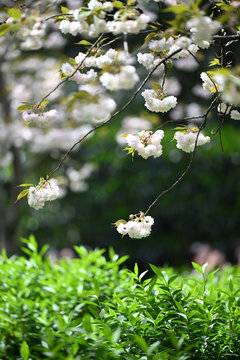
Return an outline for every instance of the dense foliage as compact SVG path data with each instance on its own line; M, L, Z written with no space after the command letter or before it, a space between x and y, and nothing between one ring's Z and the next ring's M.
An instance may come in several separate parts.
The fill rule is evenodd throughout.
M148 278L146 272L139 274L137 264L134 268L134 272L118 267L127 257L119 258L111 248L108 262L103 255L104 250L87 251L84 247L75 247L80 257L69 261L61 260L53 265L48 258L43 256L48 247L45 246L38 252L36 240L32 237L24 241L28 246L22 249L28 254L29 258L14 256L8 259L3 251L0 261L0 358L4 360L56 359L60 360L109 359L131 360L136 359L146 360L223 359L238 359L240 350L239 301L239 268L225 268L217 272L208 273L206 267L193 264L197 271L180 275L175 273L172 268L161 269L151 265L155 276Z
M239 29L240 9L238 1L144 0L113 1L81 0L1 0L0 5L0 245L0 250L6 247L8 256L19 251L17 240L32 233L38 238L50 242L58 251L63 247L77 245L106 247L111 245L120 253L131 253L132 261L141 261L143 266L148 263L177 265L186 262L193 243L205 241L227 253L226 260L236 262L238 245L238 216L240 207L239 190L235 180L239 175L239 148L238 131L240 115L239 110ZM166 191L184 172L191 160L192 165L183 182L161 199L156 206L149 208L159 194ZM128 220L132 214L137 215L133 228L116 230L110 225L120 219ZM144 213L155 218L143 233L138 225ZM128 238L148 236L151 229L151 237L136 244ZM126 147L135 156L134 161L122 150ZM28 197L12 206L16 199L24 196ZM38 182L44 178L54 175L54 179ZM153 133L161 135L155 144ZM194 146L201 144L193 157ZM127 235L122 240L118 233ZM59 163L64 153L64 161Z

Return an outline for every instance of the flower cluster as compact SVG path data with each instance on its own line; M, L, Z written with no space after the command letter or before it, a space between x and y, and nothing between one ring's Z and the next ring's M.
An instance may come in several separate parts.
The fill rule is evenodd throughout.
M140 32L142 30L146 29L147 25L150 20L149 16L145 14L142 14L138 16L136 16L136 19L132 19L123 21L120 18L118 22L119 15L118 11L114 16L115 21L109 21L107 24L108 30L114 34L114 35L122 33L132 33L136 34Z
M187 22L187 27L190 31L192 40L196 45L203 49L208 48L210 44L209 42L212 38L212 37L219 29L221 25L220 23L211 19L210 17L206 16L196 16Z
M26 110L22 112L22 116L25 122L28 123L32 122L33 120L36 125L40 125L44 124L49 121L55 120L57 116L57 110L53 109L46 112L38 113L34 113L30 111Z
M34 208L34 209L38 210L43 208L46 201L50 201L54 200L59 197L59 188L55 179L52 179L48 180L42 180L36 187L32 186L29 189L28 198L28 202L29 206Z
M119 73L114 74L107 72L103 73L100 77L99 79L102 85L108 89L114 91L122 89L130 89L134 87L139 78L136 71L135 67L131 65L125 65L127 66L122 66L122 67Z
M46 24L43 19L34 15L31 11L27 18L23 14L18 17L11 17L10 15L6 22L8 24L18 28L17 36L20 41L20 48L23 50L37 50L41 48L43 44L43 39L46 34L46 30L47 28Z
M181 36L176 39L170 37L167 39L163 38L158 40L151 40L149 43L149 47L150 53L137 53L138 62L143 65L146 69L151 70L157 66L164 54L170 55L177 51L179 52L172 56L173 59L185 58L190 57L190 53L196 54L198 50L198 45L192 44L192 40L185 36ZM158 68L159 71L165 69L162 63Z
M210 142L210 137L208 136L204 136L201 132L198 134L199 131L197 127L192 127L194 128L189 128L182 131L177 131L174 136L174 139L177 140L177 147L187 153L193 152L195 148L195 143L197 146L201 146L205 144ZM197 145L196 143L197 140Z
M113 6L110 1L102 2L104 3L94 0L90 0L87 6L89 10L83 10L79 9L71 10L69 12L68 20L61 20L59 27L62 33L67 34L69 33L74 36L86 32L91 36L95 37L99 35L99 33L105 33L110 32L114 34L114 35L122 33L138 33L146 28L150 20L149 16L145 14L142 14L137 10L133 12L127 9L124 13L120 10L115 12L113 21L107 20L107 13L113 11ZM88 16L93 14L92 19Z
M148 130L146 131L142 130L142 131L135 135L136 134L128 134L125 138L126 142L128 145L127 149L130 153L134 154L135 151L137 151L139 155L146 159L151 156L155 158L160 157L162 154L162 149L161 140L163 139L164 135L164 134L163 130L157 130L157 131L153 133L154 132Z
M85 73L81 73L79 70L69 79L75 81L79 84L84 84L95 81L97 77L97 73L92 69ZM68 76L72 74L75 70L69 63L64 63L66 64L63 64L61 69L63 74L63 75Z
M76 102L71 114L73 118L77 123L81 122L94 123L92 124L107 120L110 118L111 114L115 109L117 105L115 101L111 97L107 95L103 87L91 84L87 84L79 86L79 91L84 94L83 98L78 98L78 101Z
M142 130L148 130L152 128L152 123L148 120L142 117L130 116L128 116L123 119L121 128L117 134L116 137L117 142L121 145L124 145L126 141L124 135L125 134L131 134L140 132ZM153 115L154 117L157 115Z
M113 65L113 64L118 53L117 51L113 49L109 49L104 55L96 56L90 56L86 57L86 54L81 52L79 52L77 56L75 58L76 63L78 64L83 63L81 64L87 67L94 67L102 69L107 65Z
M140 239L141 238L149 236L151 232L151 227L154 223L154 219L150 216L146 216L145 217L143 213L140 213L140 216L134 215L130 215L129 218L130 220L127 222L123 220L121 222L121 220L116 223L117 225L117 231L124 236L124 235L128 234L130 238Z
M240 120L240 112L236 110L232 110L230 114L230 117L235 120Z
M145 100L145 106L146 106L148 110L155 112L163 112L161 113L167 112L171 109L175 107L177 103L177 98L173 96L166 96L153 90L149 89L148 89L141 93Z
M235 68L232 75L230 72L222 73L216 73L214 76L214 80L220 84L221 84L221 88L222 92L221 97L223 101L227 103L236 107L240 106L240 95L239 97L240 91L240 79L237 68L236 73L236 77L234 73Z

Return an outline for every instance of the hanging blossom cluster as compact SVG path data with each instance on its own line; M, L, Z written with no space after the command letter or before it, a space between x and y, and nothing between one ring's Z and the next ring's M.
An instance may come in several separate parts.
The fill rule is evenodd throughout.
M189 128L179 131L177 131L174 136L174 139L177 140L177 147L187 153L193 152L195 148L195 146L201 146L205 144L210 142L210 138L209 136L205 136L200 132L198 135L199 129L196 127L191 127L193 128Z
M208 48L213 35L220 29L221 25L218 21L212 20L210 17L206 16L196 16L187 22L187 27L189 30L191 34L191 38L194 43L198 46L203 49Z
M230 114L230 115L233 120L240 120L240 112L237 110L232 110Z
M97 73L92 69L91 69L85 73L81 72L80 71L73 68L70 64L66 63L64 64L63 64L61 69L63 74L63 75L68 76L74 73L70 78L70 80L76 81L79 85L84 84L91 82L94 82L97 78ZM76 71L76 73L73 72Z
M28 203L30 207L32 207L37 210L42 209L44 206L45 202L54 200L58 198L59 196L59 188L55 179L52 179L48 180L42 180L36 187L32 186L29 188L28 197Z
M32 12L26 16L19 10L15 8L15 15L11 16L11 12L9 12L10 17L6 20L6 24L14 27L15 26L19 28L18 31L17 36L20 41L20 48L23 50L37 50L41 48L43 44L43 39L46 34L47 26L43 19L37 16Z
M36 125L40 125L44 124L49 121L54 120L57 118L57 110L53 109L48 111L39 113L35 113L28 110L26 110L22 112L22 116L24 120L27 124L32 122L33 120Z
M83 95L82 99L78 98L72 111L71 114L74 120L79 123L82 122L86 122L95 124L109 119L112 113L116 108L117 105L113 98L108 95L103 87L99 85L88 84L79 86L79 91Z
M193 44L191 39L185 36L181 36L177 38L169 37L168 39L164 38L151 40L148 45L150 52L144 53L139 52L137 55L137 59L140 64L144 66L148 70L153 70L160 62L163 57L167 55L171 55L177 51L179 51L171 57L174 59L185 58L191 57L191 53L196 54L198 50L198 46L195 44ZM157 69L160 70L164 70L164 64L160 64Z
M232 73L225 69L222 71L218 69L209 73L202 72L200 76L203 82L202 86L206 90L211 93L218 91L220 95L223 102L218 109L218 112L228 114L231 107L240 107L240 95L239 97L240 89L240 79L238 73L239 69L233 69ZM239 114L238 110L231 110L230 117L235 120L239 120ZM236 75L233 73L236 72Z
M148 130L152 128L152 123L147 119L143 116L142 117L132 116L127 116L122 120L122 124L121 128L116 135L116 140L120 145L124 145L126 142L125 138L125 134L135 134L143 130Z
M128 146L126 149L131 153L134 154L135 150L141 156L145 159L146 159L151 156L155 158L160 157L162 154L162 149L161 140L162 140L164 136L164 132L161 130L157 130L157 131L153 133L154 132L148 130L146 131L142 130L142 131L135 135L136 134L128 134L125 138L126 142Z
M128 55L122 51L119 52L113 49L109 49L105 54L98 56L91 56L87 57L84 53L80 52L75 58L76 63L75 68L68 63L63 63L61 70L64 76L74 75L70 77L70 80L76 81L79 84L84 84L93 82L97 79L98 73L92 69L92 67L96 68L101 69L99 76L99 81L106 89L110 90L115 91L123 89L129 89L133 88L139 79L139 77L134 66L129 64L135 60ZM79 69L76 72L76 67L84 67L83 71ZM91 68L88 72L85 68Z
M120 220L115 223L117 227L117 231L123 236L127 234L131 238L138 239L149 236L151 232L151 228L154 223L154 219L150 216L144 216L144 213L140 212L140 216L134 215L130 215L129 217L129 221L127 222L123 220Z
M177 102L177 98L174 96L166 96L166 94L161 91L157 91L150 89L148 89L141 93L145 100L145 104L144 104L148 110L155 112L160 112L162 113L167 112L176 106Z
M136 8L134 10L127 7L124 12L120 10L115 11L112 21L108 19L108 13L112 12L114 8L114 4L109 1L101 2L94 0L90 0L87 6L89 10L74 9L76 10L70 10L68 16L67 15L68 20L65 19L60 22L59 28L63 34L67 34L69 33L74 36L85 33L92 37L96 37L101 33L105 33L109 32L114 34L114 35L122 33L138 33L146 28L150 20L149 16L145 14L141 14Z

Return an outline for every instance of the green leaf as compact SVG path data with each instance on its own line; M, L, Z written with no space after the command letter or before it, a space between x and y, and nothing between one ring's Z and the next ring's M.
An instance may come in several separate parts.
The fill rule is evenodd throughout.
M152 87L155 92L162 91L162 87L159 83L153 82L152 83Z
M174 12L176 14L180 14L186 11L189 11L189 7L185 4L181 5L176 5L168 7L165 9L161 11L166 12Z
M203 275L204 273L201 265L198 264L194 262L192 262L192 266L194 267L196 271Z
M82 40L77 43L74 44L83 45L92 46L92 43L88 41L84 40Z
M121 223L125 224L128 222L126 221L127 220L121 219L112 224L116 227L118 227Z
M141 349L146 353L148 352L148 346L147 344L143 338L137 335L134 336L136 342Z
M1 24L0 27L0 37L4 35L5 35L5 32L6 34L11 27L10 24Z
M24 360L28 360L29 358L30 350L29 352L29 347L26 341L23 341L23 342L20 349L20 353L22 357Z
M18 107L17 110L17 111L22 112L25 110L30 110L32 107L29 105L22 105Z
M220 62L218 58L216 58L210 62L209 66L221 65L220 64Z
M29 190L30 189L26 189L24 190L18 195L16 200L15 203L21 199L22 198L26 196L27 194L28 196Z
M139 272L138 265L139 264L135 263L134 268L134 272L138 277Z
M22 12L17 8L11 8L7 9L9 16L17 20L21 18L22 14Z
M161 270L157 267L154 265L150 264L150 266L153 271L159 278L164 279L164 277Z
M124 7L123 3L120 1L113 1L112 4L113 6L119 9L123 9Z
M157 36L158 36L158 34L154 32L152 32L150 33L146 36L144 40L144 44L142 45L145 45L147 43L153 38Z
M84 17L86 17L90 15L91 14L91 10L83 10L81 11L80 11L78 16L79 18Z
M34 185L32 184L21 184L16 187L27 187L25 186L29 187Z
M68 8L61 5L61 9L62 13L68 14L69 13L69 9Z

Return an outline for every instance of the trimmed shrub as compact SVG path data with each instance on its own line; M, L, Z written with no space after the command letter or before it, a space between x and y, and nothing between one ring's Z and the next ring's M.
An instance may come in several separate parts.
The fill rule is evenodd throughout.
M0 359L7 360L53 359L76 360L94 359L101 360L131 360L135 359L148 360L196 360L239 359L240 350L239 299L240 270L236 267L226 267L220 271L207 272L206 267L193 264L195 268L193 273L176 274L172 268L161 269L151 265L154 276L144 280L147 272L139 274L137 263L133 272L127 269L120 269L120 265L126 260L127 256L120 258L110 248L108 262L103 255L104 250L87 251L84 247L74 247L80 257L69 261L61 260L53 264L44 255L47 250L46 245L39 252L35 239L31 237L23 242L28 246L23 249L29 258L14 256L8 259L3 251L0 260Z

